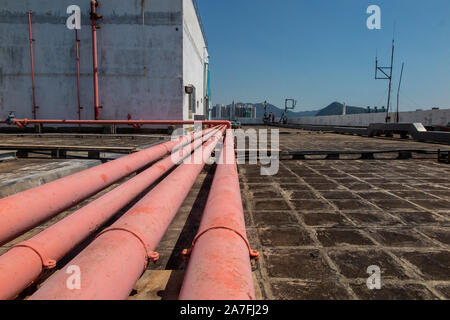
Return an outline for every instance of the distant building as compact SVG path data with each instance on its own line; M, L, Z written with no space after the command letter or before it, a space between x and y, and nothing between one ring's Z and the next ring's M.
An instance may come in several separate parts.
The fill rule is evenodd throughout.
M243 104L233 104L226 106L219 104L213 107L211 113L212 119L221 120L234 120L240 118L256 119L256 107L250 104L245 105Z

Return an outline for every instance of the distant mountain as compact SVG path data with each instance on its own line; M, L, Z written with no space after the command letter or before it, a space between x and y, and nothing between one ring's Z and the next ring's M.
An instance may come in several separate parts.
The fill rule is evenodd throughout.
M315 116L318 111L302 111L296 112L288 111L288 117L310 117ZM246 105L250 104L256 107L256 117L259 118L263 118L264 116L264 110L263 103L235 103L237 104ZM284 109L281 109L269 103L267 103L267 111L268 115L271 112L275 114L276 118L278 118L282 116Z
M322 109L313 111L288 111L288 118L307 117L321 116L338 115L342 115L343 109L343 104L338 102L334 102ZM235 104L248 105L252 105L256 107L256 118L264 118L264 110L263 103L245 103L239 102ZM284 109L279 108L272 104L267 103L267 113L274 113L278 119L282 116ZM346 109L347 109L346 114L354 114L367 113L366 109L361 107L347 106Z
M338 102L334 102L322 109L318 112L317 111L316 116L323 116L338 115L342 115L343 111L343 104L342 104ZM346 114L358 114L365 113L368 111L364 108L351 106L347 106L346 109Z

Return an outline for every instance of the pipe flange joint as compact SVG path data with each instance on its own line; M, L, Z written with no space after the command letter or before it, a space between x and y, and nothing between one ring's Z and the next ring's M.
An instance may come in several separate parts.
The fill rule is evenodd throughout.
M260 256L260 253L256 250L252 250L249 242L246 236L237 230L233 228L226 226L211 226L199 232L194 239L190 249L184 249L182 252L183 257L186 261L190 256L193 250L196 243L200 237L209 231L217 229L223 229L231 231L237 234L245 243L249 251L249 253L250 259L254 260L258 260Z
M25 241L23 242L18 244L12 247L11 250L14 248L22 247L30 249L34 251L40 258L44 269L51 269L55 268L57 263L56 259L50 258L49 256L43 248L39 245L30 241Z
M99 233L96 237L97 238L106 233L112 231L124 231L129 233L135 237L140 241L143 246L146 253L146 265L148 260L149 261L155 263L159 260L159 253L154 251L146 245L145 238L141 235L139 231L134 230L128 226L126 227L114 227L108 228Z

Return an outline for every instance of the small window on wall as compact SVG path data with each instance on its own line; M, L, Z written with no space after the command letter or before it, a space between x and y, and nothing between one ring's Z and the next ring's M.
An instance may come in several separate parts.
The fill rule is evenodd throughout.
M188 94L189 102L189 111L193 113L197 112L196 111L196 91L194 86L192 85L188 85L190 86L186 86L185 89L186 94Z

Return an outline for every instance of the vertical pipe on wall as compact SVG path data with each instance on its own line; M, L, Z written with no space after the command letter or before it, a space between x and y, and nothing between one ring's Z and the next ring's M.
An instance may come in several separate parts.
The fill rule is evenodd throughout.
M29 33L30 54L31 62L31 69L32 85L32 89L33 109L33 118L37 120L37 112L38 106L36 105L35 88L34 67L34 63L33 44L34 40L32 36L31 19L31 17L32 11L28 11L28 15Z
M96 8L98 5L98 0L91 0L91 15L92 37L93 63L93 74L94 96L94 106L95 120L99 120L99 103L98 82L98 64L97 41L97 19L102 17L96 14Z
M75 27L75 31L76 57L77 79L77 89L78 109L78 120L81 120L81 110L82 110L80 98L80 58L79 45L80 41L78 38L78 31Z

